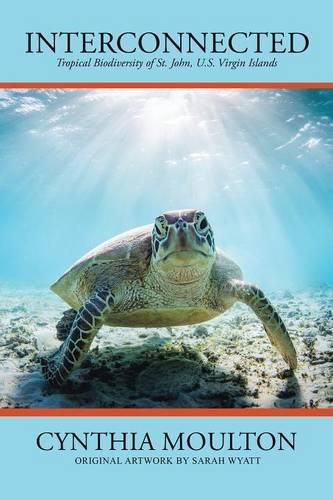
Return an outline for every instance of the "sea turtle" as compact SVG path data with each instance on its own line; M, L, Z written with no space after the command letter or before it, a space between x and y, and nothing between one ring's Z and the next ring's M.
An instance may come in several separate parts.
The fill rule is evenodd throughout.
M102 325L129 327L168 327L193 324L209 320L221 314L238 301L245 303L251 308L262 322L270 340L277 348L292 370L297 366L296 352L282 319L261 290L254 285L242 281L242 273L240 267L215 246L213 232L205 214L201 211L193 209L166 212L156 218L155 223L125 232L98 246L79 260L51 286L51 290L60 296L71 307L57 324L58 338L64 342L53 355L41 358L42 370L47 380L54 385L62 385L75 368L79 366L86 355L95 336Z

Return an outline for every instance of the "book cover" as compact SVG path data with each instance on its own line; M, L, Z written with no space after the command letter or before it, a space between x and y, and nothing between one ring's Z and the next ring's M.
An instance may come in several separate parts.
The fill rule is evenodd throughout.
M15 499L25 496L43 498L107 496L157 498L210 495L308 498L329 493L329 455L333 438L333 282L332 265L333 243L333 79L331 59L331 6L320 0L310 13L299 1L264 6L260 1L227 5L211 0L202 5L187 2L112 4L101 0L92 6L60 1L51 6L35 0L25 5L5 5L1 19L0 140L0 457L3 496Z

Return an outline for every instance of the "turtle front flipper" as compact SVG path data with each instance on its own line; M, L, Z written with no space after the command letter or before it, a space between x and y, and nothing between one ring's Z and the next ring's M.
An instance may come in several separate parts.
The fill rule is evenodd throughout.
M239 280L231 280L226 284L226 289L233 297L249 306L263 323L266 332L271 342L278 350L281 354L283 358L292 370L297 369L297 356L294 346L285 326L280 316L261 290L255 286Z
M56 336L58 340L63 341L67 338L71 331L71 328L78 312L73 309L69 309L65 311L64 312L62 318L60 319L56 325L56 332L57 330Z
M64 342L57 351L48 358L42 356L41 361L42 372L48 382L53 385L58 386L62 385L67 379L74 369L80 365L85 357L96 334L103 324L103 319L106 313L109 313L113 306L114 302L114 296L109 289L105 288L96 291L84 304L77 313L71 327L69 334Z

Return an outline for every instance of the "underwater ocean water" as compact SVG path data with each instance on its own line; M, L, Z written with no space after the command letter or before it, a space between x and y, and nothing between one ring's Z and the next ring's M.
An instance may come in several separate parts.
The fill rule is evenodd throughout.
M46 287L77 259L96 245L125 230L152 222L162 211L191 207L205 211L214 230L216 243L240 264L247 279L271 290L333 285L333 90L250 89L192 90L111 90L53 90L0 90L0 285L20 287Z
M333 90L245 89L169 89L89 90L9 89L0 92L0 406L103 406L174 406L178 407L263 406L333 406L333 266ZM205 212L214 231L216 244L241 266L245 279L261 287L273 303L285 323L296 349L299 364L295 375L270 343L259 320L247 306L239 304L209 323L171 329L101 328L87 357L60 392L46 389L38 358L41 353L51 353L60 346L55 334L55 326L67 305L47 289L71 264L98 244L126 230L151 223L162 212L182 208L196 208Z

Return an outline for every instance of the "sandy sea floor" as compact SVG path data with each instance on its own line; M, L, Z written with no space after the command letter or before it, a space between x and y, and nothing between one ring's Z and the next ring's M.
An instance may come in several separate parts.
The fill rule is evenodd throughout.
M286 291L268 295L285 321L298 352L299 366L295 374L291 373L280 356L270 344L261 324L247 306L237 305L215 320L201 325L166 329L132 329L103 327L97 336L90 352L80 369L75 372L68 383L60 389L52 389L44 382L40 372L38 357L41 352L54 350L59 344L55 336L55 325L66 306L50 292L44 290L12 289L0 288L0 407L251 407L333 407L333 289L324 287L296 292Z

